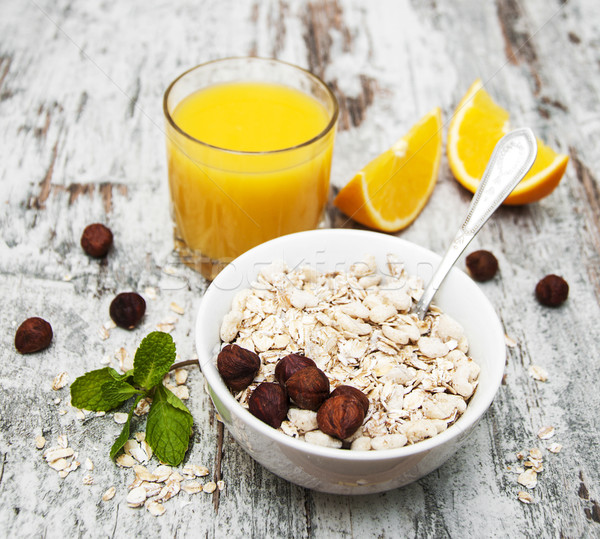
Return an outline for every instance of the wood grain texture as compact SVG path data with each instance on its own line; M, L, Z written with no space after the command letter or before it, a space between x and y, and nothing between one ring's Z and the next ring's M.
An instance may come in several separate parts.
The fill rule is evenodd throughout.
M600 111L600 44L597 33L600 4L593 0L568 1L522 0L434 2L335 0L163 1L95 2L4 0L0 5L0 298L0 536L37 537L523 537L600 537L599 396L594 384L600 377L597 321L600 317ZM224 478L227 488L219 494L180 495L166 504L167 514L158 518L126 506L125 497L133 472L115 467L106 454L120 427L108 418L77 419L68 405L68 389L50 390L55 375L66 370L72 380L124 347L132 354L142 336L171 315L171 300L186 308L172 332L181 358L194 358L193 318L207 284L181 263L172 251L161 98L168 83L183 70L206 60L235 55L273 56L309 68L333 88L342 107L331 184L338 190L370 159L388 147L428 110L441 105L446 125L457 103L474 79L481 78L491 95L510 111L514 126L527 125L571 159L565 178L551 196L532 206L500 209L471 247L493 250L500 262L500 276L481 287L496 307L507 333L518 345L509 349L505 380L494 403L464 449L436 472L401 489L373 496L341 497L301 489L270 474L241 450L217 420L199 371L190 372L190 408L196 421L188 461L209 466L212 479ZM437 189L417 222L398 235L442 253L467 208L471 196L453 180L444 157ZM515 452L548 443L535 438L543 425L554 425L563 450L558 456L545 452L545 467L530 506L517 501ZM105 342L97 336L114 293L155 287L143 325L132 333L116 329ZM89 456L95 465L93 486L83 485L81 469L62 480L45 464L33 441L40 432L52 443L65 432L83 460ZM14 332L22 320L36 314L51 322L55 335L51 348L40 354L20 357L13 348ZM78 244L85 224L106 222L115 234L115 248L104 262L87 259ZM556 311L539 306L532 295L536 282L547 273L563 274L571 286L569 302ZM548 383L535 382L526 372L535 363L549 371ZM106 504L99 499L110 485L117 486L117 497ZM357 226L332 209L334 226Z

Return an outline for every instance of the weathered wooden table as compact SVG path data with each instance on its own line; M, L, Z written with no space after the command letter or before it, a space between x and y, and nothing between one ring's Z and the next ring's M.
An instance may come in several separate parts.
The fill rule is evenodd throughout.
M598 182L600 133L600 3L594 0L565 1L523 0L432 2L333 0L313 1L130 2L4 1L0 4L0 298L0 537L332 536L379 537L600 536L599 407L598 301L600 293L600 199ZM243 452L216 420L199 371L191 369L188 384L195 427L188 462L207 465L212 476L226 481L225 491L190 495L183 492L168 502L166 514L157 518L124 502L133 472L115 466L106 453L119 428L110 418L84 417L69 406L69 387L51 390L53 378L65 370L70 380L109 361L122 348L132 354L142 336L162 322L172 330L181 358L194 357L193 324L207 282L179 262L173 253L166 178L161 101L165 86L184 69L206 60L235 55L278 57L310 69L331 84L343 107L331 180L338 188L433 106L442 106L445 122L472 81L480 76L495 99L511 111L515 125L529 125L554 147L571 156L566 176L553 194L536 205L500 209L472 246L492 250L500 260L500 276L481 286L496 307L508 334L517 344L509 350L505 380L491 408L466 447L438 471L403 489L366 497L340 497L303 490L269 473ZM445 160L435 192L420 218L400 236L442 253L466 209L471 196L453 180ZM112 296L125 289L144 293L149 305L143 325L135 331L103 330ZM50 446L64 433L82 463L89 457L95 470L80 468L61 480L35 447L35 437L43 433ZM51 321L55 335L50 349L24 357L14 350L14 332L23 319L36 315ZM517 499L516 452L541 447L545 464L529 506ZM88 259L78 244L84 225L97 221L108 223L115 235L115 249L104 262ZM556 310L540 307L532 296L536 281L549 272L564 275L571 287L568 303ZM547 383L528 376L530 365L541 365L548 373ZM551 424L557 431L552 440L538 440L538 428ZM100 498L108 487L116 486L116 498L104 503ZM558 455L546 451L550 441L564 446ZM182 315L170 310L171 301L185 309ZM341 227L345 219L334 213L334 224ZM92 475L93 485L83 484L84 475Z

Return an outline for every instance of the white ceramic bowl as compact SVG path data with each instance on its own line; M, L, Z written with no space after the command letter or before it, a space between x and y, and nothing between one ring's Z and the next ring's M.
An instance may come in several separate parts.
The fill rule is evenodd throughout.
M477 285L464 273L454 267L436 296L435 303L463 325L470 343L470 355L481 367L478 387L465 412L456 423L437 436L415 444L396 449L363 452L321 447L291 438L265 424L253 416L236 401L223 382L216 367L216 354L219 348L219 331L222 318L230 309L233 297L239 290L250 287L260 270L273 261L283 260L291 267L307 264L320 271L348 270L351 264L361 261L369 254L375 255L380 271L385 271L387 253L393 253L404 262L409 274L421 276L427 281L440 260L439 256L422 247L392 236L366 231L334 229L304 232L283 237L262 244L240 256L223 270L211 284L201 302L196 323L196 345L201 367L213 402L228 429L240 445L256 460L275 474L301 486L330 493L349 494L367 494L396 488L416 480L437 468L453 455L465 442L467 436L489 407L500 385L505 362L505 345L503 329L493 307Z

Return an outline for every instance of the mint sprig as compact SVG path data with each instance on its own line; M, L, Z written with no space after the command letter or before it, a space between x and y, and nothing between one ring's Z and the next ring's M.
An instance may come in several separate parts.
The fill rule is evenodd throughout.
M189 411L180 399L165 387L162 382L163 378L169 371L176 357L175 345L171 336L163 332L152 332L143 339L136 352L134 360L134 369L122 375L110 367L89 372L78 378L71 385L71 402L74 407L96 411L108 411L114 409L135 397L129 411L128 418L120 434L110 450L110 457L114 459L130 437L130 422L135 408L140 400L147 397L152 398L152 403L148 416L146 428L146 440L159 460L173 466L179 465L183 459L187 450L192 430L193 419Z

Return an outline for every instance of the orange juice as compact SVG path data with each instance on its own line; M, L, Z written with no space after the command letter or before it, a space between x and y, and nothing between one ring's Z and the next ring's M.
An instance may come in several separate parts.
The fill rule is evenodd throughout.
M321 220L328 197L330 165L335 131L331 126L335 119L317 99L295 88L272 82L239 81L212 85L185 96L173 109L171 122L167 122L167 147L170 190L177 233L189 249L213 260L229 261L250 248L280 235L315 228Z

